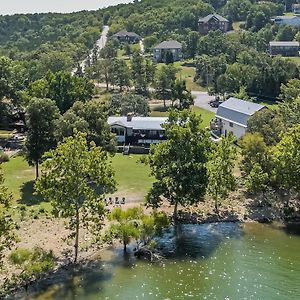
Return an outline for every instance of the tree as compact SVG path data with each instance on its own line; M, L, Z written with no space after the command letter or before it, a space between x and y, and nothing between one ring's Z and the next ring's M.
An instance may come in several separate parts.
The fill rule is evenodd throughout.
M150 108L149 106L148 99L144 96L131 93L123 93L121 94L113 94L110 98L107 105L108 109L109 115L118 115L125 116L130 113L141 116L148 116L150 112Z
M36 166L36 179L39 175L39 165L42 159L43 154L47 151L52 148L56 145L55 138L56 121L59 117L59 111L54 101L47 99L43 99L33 98L26 109L26 116L27 136L25 144L25 152L26 158L29 164Z
M93 83L82 77L73 76L68 72L61 71L54 74L53 73L49 73L42 79L32 83L29 88L29 95L33 97L46 98L51 99L55 101L61 113L66 112L76 101L80 101L84 102L92 99L91 98L94 93L94 87Z
M35 188L46 200L51 201L55 216L68 218L68 227L71 231L70 238L75 238L74 249L74 262L77 262L79 242L79 231L81 225L89 229L96 234L101 227L105 211L103 200L105 194L109 192L113 192L115 188L114 174L106 152L96 146L94 142L88 143L85 134L77 132L73 136L67 138L60 142L55 150L51 150L43 157L48 159L43 164L44 170L42 175L36 183Z
M116 145L115 138L111 131L110 127L107 122L107 118L108 118L105 105L97 100L93 100L85 103L79 101L75 102L73 106L62 116L61 116L57 122L56 138L59 142L64 138L73 135L75 129L82 132L86 133L88 142L94 141L96 145L101 147L105 150L114 153L116 150Z
M157 70L155 78L155 82L156 92L160 98L162 98L164 102L164 107L166 107L166 100L170 97L172 84L176 79L176 76L177 70L173 65L169 65L167 66L163 65L160 69Z
M127 88L131 86L131 74L130 70L128 66L124 60L116 59L113 64L113 75L115 78L114 82L118 88L119 86L120 92L122 92L124 87Z
M215 210L218 214L220 201L225 200L228 196L230 191L234 190L236 186L236 181L235 177L233 173L237 156L236 149L234 143L234 139L232 135L228 135L227 137L223 137L220 143L216 144L212 149L211 155L209 160L207 164L207 171L209 176L207 189L208 193L213 199L215 203Z
M274 145L279 142L280 138L280 134L284 131L284 127L282 119L278 113L278 112L274 111L270 109L262 109L252 116L249 119L247 123L247 131L251 133L259 133L263 137L265 142L267 146Z
M186 82L183 80L176 80L171 83L171 94L172 106L174 106L174 103L178 102L179 105L179 109L187 109L192 105L194 104L194 100L192 95L190 91L187 90L186 86Z
M255 163L252 168L252 169L246 178L245 185L249 193L257 194L262 193L264 199L265 193L267 190L269 186L270 182L269 174L263 171L262 167L257 163Z
M135 207L134 208L130 208L126 210L122 210L121 208L115 208L109 215L109 220L116 222L111 225L109 231L106 233L113 237L118 239L122 242L125 253L127 250L127 246L130 242L132 238L137 240L139 236L138 225L138 221L142 212L141 208Z
M106 85L106 91L110 90L109 89L109 84L111 84L113 76L113 68L112 59L108 59L102 59L97 62L94 66L94 71L96 78L99 81L97 82L102 82L104 81Z
M259 164L264 172L270 173L271 169L270 164L271 162L270 157L269 150L265 142L263 137L258 133L246 133L243 137L240 142L240 146L242 150L242 154L243 158L242 163L242 168L244 172L248 175L251 171L254 165Z
M167 141L161 143L152 147L149 155L145 162L149 164L152 174L156 180L153 185L147 196L147 204L153 207L159 207L163 197L169 201L171 205L174 205L174 219L177 220L177 210L178 204L184 205L198 203L204 195L207 187L208 178L206 166L210 145L208 134L201 126L202 121L200 117L186 110L181 111L171 110L169 116L168 120L164 126L166 131Z
M190 31L187 36L186 40L186 44L187 56L190 58L194 59L197 52L198 43L199 39L199 33L195 31Z
M7 249L10 249L16 240L16 237L14 233L14 229L15 227L11 217L9 213L11 197L6 187L3 185L4 181L3 175L1 169L1 165L0 168L0 266L2 267L4 255L4 251Z
M291 103L297 98L300 96L300 80L296 78L295 78L288 81L287 84L282 84L280 88L280 94L279 98L286 103Z
M163 59L167 65L175 63L174 62L174 57L172 52L170 51L166 51Z
M300 190L300 126L299 124L289 129L283 136L281 140L272 150L272 157L274 161L274 169L275 175L277 179L281 186L291 192L294 191L299 194Z

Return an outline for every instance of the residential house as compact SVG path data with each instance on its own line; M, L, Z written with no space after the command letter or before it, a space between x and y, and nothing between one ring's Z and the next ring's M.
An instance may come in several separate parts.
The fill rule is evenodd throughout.
M126 43L138 43L141 39L141 37L137 34L133 32L128 32L124 30L113 35L113 38L117 39L119 42Z
M276 16L276 17L272 19L273 23L277 25L287 25L296 26L300 26L300 16L293 15L295 16Z
M269 44L269 53L272 55L280 55L290 57L299 55L299 42L295 41L271 41Z
M166 62L166 60L168 53L173 56L173 61L177 61L182 59L183 55L182 54L182 44L177 41L173 40L168 40L170 41L165 41L161 43L154 47L153 52L153 57L155 61L160 62Z
M294 4L293 3L292 8L293 13L298 14L300 14L300 4Z
M262 105L255 103L238 99L232 97L227 100L221 104L220 104L216 113L216 119L211 125L211 129L214 134L218 135L222 134L226 136L230 132L238 139L242 137L246 133L248 120L252 116L256 113L265 108Z
M223 32L227 32L229 28L229 21L225 18L217 14L211 14L207 16L199 19L198 24L199 32L204 35L213 30L220 30Z
M112 116L108 118L108 124L110 125L112 133L116 134L116 137L118 144L125 145L137 145L149 147L152 144L157 144L166 139L165 134L165 129L161 126L167 121L167 117L137 117L130 115L127 116L119 116L121 117Z

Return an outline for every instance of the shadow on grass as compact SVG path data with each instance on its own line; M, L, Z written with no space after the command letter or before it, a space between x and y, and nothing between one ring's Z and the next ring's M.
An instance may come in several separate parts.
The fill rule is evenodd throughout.
M24 205L31 206L41 204L39 203L44 202L44 200L41 195L34 195L34 185L35 181L33 180L31 181L29 181L23 184L21 188L21 198L19 201L19 203Z
M162 104L161 106L156 106L152 108L153 111L160 112L167 112L170 107L166 106L165 108Z

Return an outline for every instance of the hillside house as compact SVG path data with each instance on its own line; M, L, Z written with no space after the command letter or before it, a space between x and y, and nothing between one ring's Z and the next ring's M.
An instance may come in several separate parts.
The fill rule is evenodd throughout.
M157 144L166 139L165 134L165 129L161 126L167 121L167 117L136 117L130 115L126 116L122 116L118 117L112 116L108 118L108 124L110 125L112 133L116 135L117 143L123 145L135 145L148 146L152 144Z
M269 44L269 51L270 55L280 55L289 57L298 56L299 54L299 42L295 41L271 41Z
M276 16L276 17L272 19L273 23L277 25L287 25L296 26L300 26L300 16L293 15L295 16Z
M227 32L229 28L229 21L225 18L217 14L211 14L207 16L198 20L198 24L199 32L204 35L205 35L210 31L216 30L220 30L223 32Z
M172 55L173 59L173 61L178 61L182 59L183 58L182 51L182 44L177 41L173 40L169 40L171 41L165 41L161 43L154 47L153 52L153 57L156 62L166 62L166 58L168 54Z
M113 38L117 39L119 42L124 43L138 43L141 39L141 37L137 34L133 32L129 32L124 30L113 35Z
M216 113L216 120L211 123L211 129L214 134L219 135L226 135L230 132L238 139L242 137L246 133L248 120L252 116L257 112L265 108L264 106L252 102L246 101L231 97L220 105Z

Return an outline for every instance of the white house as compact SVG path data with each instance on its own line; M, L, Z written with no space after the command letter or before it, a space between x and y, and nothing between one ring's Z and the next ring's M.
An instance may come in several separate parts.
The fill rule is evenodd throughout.
M165 129L161 126L167 121L167 117L136 117L129 115L127 116L122 116L118 117L112 116L108 118L108 124L110 125L112 133L116 134L116 138L118 143L124 145L141 145L148 146L152 144L156 144L166 139L165 134Z
M238 139L242 137L246 133L247 127L247 123L250 117L265 107L261 105L256 103L255 103L238 99L231 97L220 105L217 110L216 115L215 129L217 128L220 134L226 135L230 132Z

